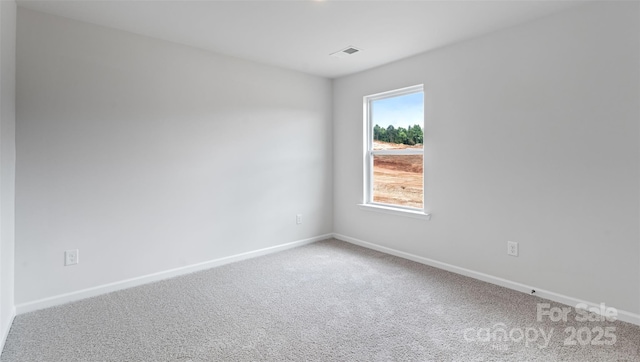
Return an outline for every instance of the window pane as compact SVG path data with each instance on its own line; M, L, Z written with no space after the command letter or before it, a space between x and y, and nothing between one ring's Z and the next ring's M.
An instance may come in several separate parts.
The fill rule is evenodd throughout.
M423 118L423 92L415 93L375 100L371 102L371 124L373 128L373 150L387 149L422 148L423 140Z
M373 178L373 201L379 203L389 204L406 207L423 208L423 155L374 155Z

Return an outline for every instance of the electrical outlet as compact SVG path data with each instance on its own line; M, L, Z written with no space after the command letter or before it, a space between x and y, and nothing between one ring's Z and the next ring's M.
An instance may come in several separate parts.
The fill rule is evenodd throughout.
M79 252L78 248L73 250L69 250L65 251L65 266L67 266L74 265L79 263Z
M302 214L297 214L296 217L296 224L302 224Z
M508 241L507 244L507 254L513 256L518 256L518 243L513 241Z

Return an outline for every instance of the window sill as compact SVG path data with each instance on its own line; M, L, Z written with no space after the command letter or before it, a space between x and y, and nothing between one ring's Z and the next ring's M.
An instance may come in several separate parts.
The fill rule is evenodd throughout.
M387 206L371 204L358 204L358 207L363 210L388 214L413 218L427 220L431 220L431 214L426 213L421 211L417 211L398 208Z

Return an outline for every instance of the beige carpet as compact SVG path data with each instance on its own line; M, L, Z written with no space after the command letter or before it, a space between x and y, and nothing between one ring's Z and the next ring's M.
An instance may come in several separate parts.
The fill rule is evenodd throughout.
M552 322L547 315L537 322L537 303L550 303L550 308L563 306L542 299L338 241L329 240L283 252L19 316L15 320L2 355L2 362L27 361L251 361L257 360L360 361L640 361L640 328L623 322L577 322L573 312L566 322ZM567 329L575 328L577 335L572 339Z

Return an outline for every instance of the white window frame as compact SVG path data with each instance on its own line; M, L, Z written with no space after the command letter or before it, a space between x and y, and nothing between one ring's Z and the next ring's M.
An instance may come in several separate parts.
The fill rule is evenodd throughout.
M363 178L364 182L363 189L363 203L358 205L365 210L424 219L430 219L430 215L425 210L426 201L425 182L425 168L423 165L423 208L417 208L398 205L381 203L373 201L373 159L375 155L422 155L424 160L424 140L422 149L376 150L373 149L373 137L372 106L372 102L383 99L417 93L423 93L424 98L424 86L422 84L366 96L363 99L364 128L363 133L364 137L363 148L363 169L364 173ZM422 126L424 133L424 118Z

